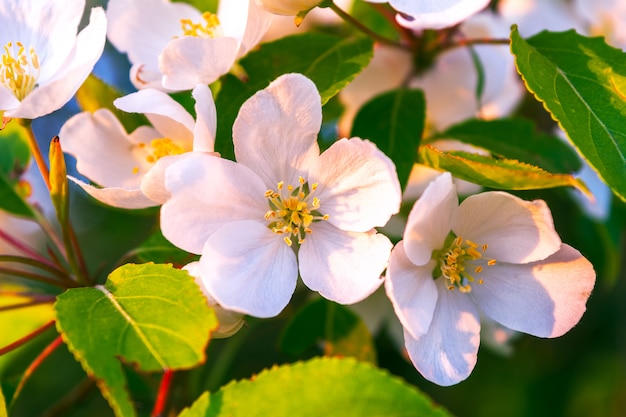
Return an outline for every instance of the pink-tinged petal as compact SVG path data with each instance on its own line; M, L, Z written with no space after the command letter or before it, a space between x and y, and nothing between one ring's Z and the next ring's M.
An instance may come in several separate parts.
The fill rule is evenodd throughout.
M20 104L20 102L14 95L11 91L4 87L0 87L0 111L12 110L18 108Z
M143 65L150 71L158 71L157 57L165 46L174 38L183 35L181 19L189 19L193 22L198 23L203 22L200 12L188 4L180 2L171 2L167 0L156 1L152 0L109 0L107 6L107 16L110 20L107 35L112 44L121 52L127 53L131 63Z
M206 289L202 280L199 262L191 262L183 267L182 269L187 271L195 280L207 299L209 305L215 313L218 320L219 326L217 330L211 334L211 338L223 338L228 337L236 333L244 324L244 316L240 313L235 312L222 308Z
M166 171L169 166L193 155L192 153L188 152L183 154L167 156L160 158L153 166L143 177L140 186L143 193L149 198L158 204L162 204L170 198L170 193L165 186Z
M104 47L107 21L103 9L94 7L91 12L89 25L82 30L76 38L76 44L59 71L47 82L38 86L22 100L21 105L16 109L6 113L5 116L17 118L34 119L50 113L60 108L70 100L92 70L96 62L100 57Z
M187 36L170 41L159 56L159 68L163 75L162 83L165 88L173 90L189 90L198 84L210 84L229 71L236 59L238 45L236 39L228 37L210 38L191 37Z
M320 222L311 226L312 232L300 247L298 255L302 280L310 289L317 291L326 298L341 304L351 304L363 300L378 288L382 283L381 275L387 264L392 245L387 237L374 231L367 233L357 233L343 231L326 222Z
M192 142L195 125L194 119L184 108L181 104L177 102L164 92L154 89L144 89L119 98L114 101L114 105L121 110L130 113L138 113L145 114L153 126L164 137Z
M436 179L427 187L422 196L415 204L409 214L404 234L404 247L408 258L417 266L425 265L431 260L433 250L442 249L446 238L451 230L451 222L457 212L458 200L450 173L444 173Z
M194 135L193 150L201 152L213 152L214 148L217 123L217 117L215 103L210 88L206 85L200 84L195 86L192 94L196 102L195 106L196 116L196 124L194 130Z
M287 184L297 185L299 175L306 178L309 167L316 162L319 155L317 136L321 126L322 117L321 110L321 98L314 83L301 74L288 74L279 77L266 88L258 92L243 104L233 126L233 134L234 148L237 161L249 167L260 176L268 188L274 188L279 181L283 181Z
M158 68L152 70L143 64L135 64L131 66L129 77L134 87L138 89L152 88L167 91L162 85L162 75Z
M428 380L442 386L450 386L468 378L476 363L480 339L480 323L478 313L474 304L468 296L456 290L448 291L443 283L438 283L437 288L439 293L437 305L428 332L418 338L413 338L409 332L405 330L405 344L409 357L418 371Z
M76 166L78 171L94 182L105 187L118 187L130 189L138 189L142 176L140 172L134 173L135 167L141 167L141 164L132 152L133 143L131 139L115 116L107 109L99 109L94 113L84 112L72 117L64 124L59 133L62 149L76 158L77 162ZM146 132L146 136L150 136L152 130L139 128L139 132Z
M336 142L320 156L318 164L314 165L309 173L309 182L318 184L316 195L321 201L320 212L330 215L329 222L341 229L358 232L364 232L376 227L383 227L392 215L399 211L401 200L401 190L394 163L371 142L355 138L350 139L342 139Z
M455 25L460 22L483 9L488 5L489 0L460 0L450 1L430 0L426 1L422 0L418 1L412 0L391 0L390 3L395 9L401 13L396 16L396 20L400 25L413 30L432 29L442 29Z
M204 286L220 305L230 310L263 318L277 316L288 303L296 287L298 268L295 255L290 247L286 245L281 237L271 232L263 222L251 220L225 223L209 238L204 246L200 260L200 273Z
M158 205L156 202L146 197L140 189L129 189L117 187L98 188L83 182L69 175L68 178L81 187L86 192L93 197L103 203L115 207L129 209L138 209L150 207Z
M485 314L508 328L541 337L558 337L570 330L581 318L586 308L586 303L595 283L595 273L590 262L572 247L563 244L560 250L544 260L527 264L507 264L501 263L483 269L481 276L484 280L484 285L473 285L471 296L476 302Z
M432 261L423 266L415 266L406 256L403 241L400 241L394 248L391 254L385 280L385 289L388 297L391 301L396 315L406 330L415 338L426 333L432 320L438 297L438 292L432 274L436 262Z
M474 241L480 246L487 244L486 256L495 259L499 262L518 263L525 263L544 259L559 250L562 242L554 228L551 212L544 200L526 201L505 192L486 192L471 196L464 200L459 207L458 214L453 223L452 228L456 235Z
M204 244L211 235L225 223L242 220L264 221L264 215L270 208L264 195L266 188L257 175L244 166L228 160L198 152L193 152L176 163L167 168L165 176L165 184L172 196L163 205L161 212L161 226L164 236L177 246L189 252L200 254Z
M225 36L233 37L237 39L239 46L238 57L242 57L251 49L257 45L270 26L272 21L272 15L257 5L255 0L233 0L229 1L220 2L219 7L218 14L221 26Z

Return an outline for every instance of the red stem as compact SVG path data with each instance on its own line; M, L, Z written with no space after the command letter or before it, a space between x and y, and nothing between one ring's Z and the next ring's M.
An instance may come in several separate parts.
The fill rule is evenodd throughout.
M16 341L0 349L0 356L12 351L18 348L31 340L46 330L54 325L55 321L52 320L31 333Z
M51 295L50 297L37 299L32 299L25 302L8 305L0 306L0 312L5 311L13 310L21 308L25 308L42 304L53 303L57 298Z
M12 401L16 399L21 391L26 382L39 365L62 344L62 338L60 335L52 341L35 359L29 366L24 373L20 382L14 393Z
M165 408L173 375L173 370L165 370L158 391L156 400L155 405L151 414L151 417L159 417L163 415Z

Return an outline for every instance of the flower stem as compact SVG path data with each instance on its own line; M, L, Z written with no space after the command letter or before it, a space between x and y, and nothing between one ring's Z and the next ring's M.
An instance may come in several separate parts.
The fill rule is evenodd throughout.
M49 328L53 326L56 321L53 320L40 327L31 333L16 341L0 349L0 356L1 356L18 348L25 344L47 330Z
M55 279L49 277L34 273L17 269L8 268L4 267L0 267L0 274L5 274L36 281L46 284L52 285L64 289L77 286L74 282L67 282L63 283Z
M406 46L393 40L380 35L364 25L348 13L338 7L335 3L331 1L328 6L332 10L340 17L347 22L374 40L380 43L404 49L408 49Z
M22 389L26 382L32 374L42 362L62 344L62 337L59 335L41 352L29 366L24 373L22 378L19 383L14 393L12 402L18 397Z
M25 119L20 119L20 123L25 129L28 142L30 148L37 165L47 187L50 191L49 171L38 144L36 138L32 129L32 121Z
M12 255L0 255L0 262L7 262L18 263L38 268L42 270L50 273L59 278L63 280L70 280L65 271L59 269L58 267L48 260L42 257L37 258L33 257L24 257ZM26 255L32 256L30 253Z
M152 409L151 417L160 417L164 415L165 408L173 375L173 371L168 369L164 371L164 372L158 392L154 408Z
M7 311L34 306L42 304L52 303L56 300L56 296L49 296L44 298L42 297L37 298L21 303L0 306L0 312Z

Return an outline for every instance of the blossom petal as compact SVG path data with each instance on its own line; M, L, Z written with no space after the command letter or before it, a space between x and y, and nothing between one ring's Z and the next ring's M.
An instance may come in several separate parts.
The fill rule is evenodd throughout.
M432 29L443 29L454 25L460 22L483 9L488 5L489 0L454 0L450 1L430 0L391 0L390 3L395 9L401 13L396 16L396 20L400 25L413 30Z
M144 89L119 98L114 101L114 105L121 110L131 113L144 113L156 130L165 137L193 142L193 132L195 128L195 122L192 116L186 111L182 105L177 102L164 92L154 89Z
M129 209L138 209L156 206L158 203L145 196L143 192L139 189L129 189L117 187L98 188L83 182L69 175L68 178L79 186L90 195L101 202L114 207Z
M409 332L404 330L405 344L409 356L416 369L427 379L439 385L446 386L455 384L467 378L476 364L480 338L480 323L478 314L475 306L467 295L459 292L447 290L443 283L438 283L437 288L439 293L438 300L428 333L414 339Z
M385 280L385 289L388 297L391 301L396 315L406 330L415 338L426 333L432 320L438 297L438 292L432 274L435 263L432 261L423 266L416 266L406 256L403 241L400 241L394 248L391 254Z
M290 247L286 245L278 235L272 233L263 222L254 220L226 223L213 234L209 238L204 246L200 260L200 273L204 286L220 305L227 309L263 318L276 316L288 303L295 289L298 273L298 268L295 255Z
M192 94L196 102L195 106L196 116L196 124L194 130L194 135L193 150L203 152L213 152L214 148L217 123L217 117L215 103L210 89L207 85L199 84L194 87Z
M427 264L431 259L433 250L442 249L446 238L451 230L451 222L457 210L458 200L450 173L444 173L436 179L427 187L422 196L415 204L409 214L404 234L404 246L407 256L414 264L419 266Z
M563 244L560 250L544 260L527 264L498 264L484 269L481 275L484 280L484 285L474 285L471 295L485 314L508 328L541 337L558 337L571 329L580 319L586 309L585 305L595 283L595 273L590 262L572 247Z
M51 80L37 87L23 99L20 106L16 109L7 112L4 116L16 118L34 119L50 113L60 108L70 100L92 70L96 62L100 57L104 48L106 31L106 18L102 8L92 8L89 25L82 30L76 38L76 44L59 71L54 76Z
M257 175L244 166L228 160L198 152L194 152L167 168L165 179L166 188L171 194L170 199L161 208L161 226L164 236L177 246L189 252L200 254L207 238L225 223L240 220L253 220L264 221L264 214L269 208L265 194L266 188Z
M479 245L488 244L486 256L495 259L499 262L516 263L525 263L544 259L559 250L561 241L554 227L550 211L546 203L542 200L526 201L508 193L500 192L487 192L470 196L459 205L458 215L454 220L452 228L456 235L474 241Z
M189 19L194 22L201 22L202 18L200 12L189 4L179 2L144 0L109 0L107 6L107 16L110 22L107 33L108 38L119 51L127 53L130 61L134 64L145 66L149 71L158 71L157 57L165 46L176 36L182 36L183 32L181 25L181 19Z
M319 157L319 148L317 142L317 135L321 126L322 117L321 110L321 98L313 82L301 74L286 74L276 79L265 89L258 92L243 104L233 126L233 141L237 161L249 167L263 179L267 187L272 188L280 181L290 184L298 184L298 176L306 177L309 167Z
M355 138L350 139L341 139L320 155L319 163L313 166L309 174L309 183L318 183L317 196L321 203L320 211L329 215L329 222L341 229L358 232L364 232L376 227L383 227L392 215L399 211L401 200L401 189L393 162L371 142Z
M135 167L141 165L131 151L133 142L121 124L110 110L102 108L93 113L84 112L72 117L64 124L59 133L61 144L64 151L76 157L76 166L78 171L99 185L106 187L120 187L130 189L138 189L141 179L141 175L133 173ZM137 133L145 132L147 137L155 131L139 128Z
M220 2L218 12L221 26L225 35L236 38L239 44L238 57L242 57L251 49L257 45L272 23L272 15L256 4L256 0L233 0Z
M387 237L374 231L367 233L357 233L343 231L326 222L320 222L311 226L312 232L300 247L298 256L300 265L300 272L303 282L311 289L318 292L326 298L341 304L351 304L363 300L378 288L382 283L381 275L387 264L392 245Z
M162 83L165 88L173 90L188 90L199 84L210 84L229 71L236 59L238 45L236 39L229 37L205 38L185 36L181 38L171 40L159 56L159 68L163 75Z

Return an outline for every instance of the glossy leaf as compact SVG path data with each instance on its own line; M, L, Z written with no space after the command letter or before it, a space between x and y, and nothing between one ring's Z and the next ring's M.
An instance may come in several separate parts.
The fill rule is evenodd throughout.
M367 363L359 362L351 358L344 359L334 358L317 358L310 361L281 366L266 370L248 380L230 383L214 394L205 393L189 408L180 413L180 417L290 417L294 416L305 417L372 417L376 416L395 417L443 417L451 415L411 385Z
M193 279L184 271L175 269L168 265L145 264L141 265L127 264L113 271L104 286L70 289L58 297L55 307L57 314L57 328L69 348L88 374L96 380L102 392L117 416L136 416L133 405L125 388L126 382L120 360L148 372L191 368L205 360L205 349L212 331L217 327L216 317Z
M223 77L221 87L216 99L218 125L215 148L224 158L234 159L232 140L232 126L240 107L246 99L267 86L269 82L286 73L302 73L312 80L320 92L322 105L324 104L350 82L369 62L373 54L373 42L368 38L349 38L317 33L306 33L299 35L294 35L261 45L259 49L250 53L239 62L246 74L245 82L230 74Z
M281 350L293 356L300 356L309 348L319 343L323 345L324 356L338 356L353 357L359 360L376 363L376 352L372 336L363 321L353 312L346 307L339 305L327 300L320 298L304 306L295 316L284 330L281 341Z
M573 148L557 137L544 134L535 131L534 125L531 121L523 119L507 119L485 120L474 119L452 126L436 136L436 138L447 139L455 139L482 148L499 157L516 160L535 165L553 173L570 173L581 169L581 161Z
M509 159L498 159L487 156L464 152L444 152L430 145L422 145L419 151L419 162L436 169L451 172L453 176L491 188L513 190L521 190L540 189L567 186L572 186L586 193L590 193L583 182L570 175L564 174L552 174L536 166Z
M81 108L85 111L94 112L101 108L106 108L112 111L128 132L131 132L141 125L148 125L149 123L147 119L144 115L136 113L127 113L120 110L113 105L113 101L123 95L122 93L93 75L89 75L76 94L76 99Z
M559 123L572 142L618 196L626 201L626 123L626 53L618 49L608 46L602 38L586 38L572 30L558 33L544 31L526 40L521 37L514 25L511 34L511 48L516 60L516 65L527 87Z
M35 216L32 208L27 203L17 190L16 187L4 174L0 173L0 209L16 215L28 218L34 218Z
M420 142L424 127L425 119L425 102L423 93L419 90L399 89L378 96L364 105L359 111L355 118L351 135L371 140L388 156L392 159L395 164L400 183L404 190L417 155L417 148Z

